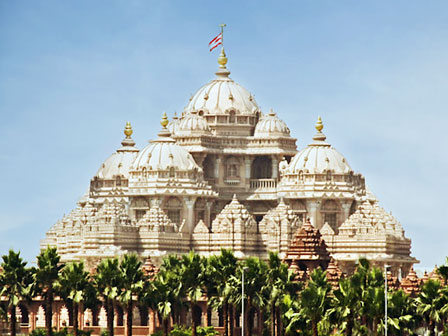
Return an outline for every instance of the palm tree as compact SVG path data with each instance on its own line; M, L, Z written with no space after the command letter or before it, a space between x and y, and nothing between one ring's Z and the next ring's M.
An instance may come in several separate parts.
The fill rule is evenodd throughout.
M133 296L139 295L142 291L145 278L142 269L141 270L142 262L138 258L136 254L126 254L120 264L119 268L121 280L121 285L119 299L126 309L126 315L127 317L126 322L127 336L132 336L133 308L134 301Z
M416 326L416 314L413 303L409 295L405 293L401 289L396 291L390 292L388 294L388 325L391 329L392 335L409 335Z
M101 262L97 267L96 273L94 277L94 285L98 293L101 297L106 311L107 317L107 327L109 336L114 336L114 305L116 300L119 293L120 284L119 269L119 263L118 259L114 258L115 259L106 259Z
M245 305L247 308L243 317L245 325L247 325L246 331L247 335L251 336L253 328L254 320L253 322L254 314L256 309L262 310L266 303L263 291L267 282L267 275L268 267L266 263L258 258L254 257L248 257L241 265L237 273L237 277L239 284L239 288L241 288L241 284L242 272L245 271ZM237 301L241 302L241 296L238 292L239 300Z
M20 252L16 253L12 250L9 250L9 254L2 256L3 261L1 265L3 272L0 273L0 297L4 297L7 298L7 306L9 309L11 318L10 323L10 336L16 336L16 308L21 300L28 297L30 292L31 277L31 271L26 266L27 262L20 257Z
M312 334L314 336L318 336L318 323L323 320L326 312L330 307L331 300L330 298L331 286L327 280L326 273L321 268L317 268L311 273L309 281L306 288L301 292L300 299L300 312L308 321L311 326Z
M192 336L197 336L197 326L201 316L197 316L197 311L198 303L204 292L204 287L205 271L206 265L205 260L193 251L191 251L187 254L183 254L181 261L180 276L184 293L187 295L190 302L190 306L192 317Z
M444 285L446 286L448 282L448 257L446 257L446 260L445 265L443 265L437 268L437 273L441 275L444 281Z
M233 251L226 249L221 249L220 255L213 255L208 258L207 269L206 273L207 281L206 280L207 293L211 307L219 309L220 307L223 313L224 335L226 336L230 335L233 336L233 327L234 329L233 315L231 311L231 297L233 291L229 279L236 274L238 261L233 252Z
M349 279L341 279L339 283L339 288L333 292L334 295L332 305L331 303L332 308L328 312L332 320L336 322L337 325L341 326L341 330L345 330L345 335L352 336L355 319L359 311L359 300L358 289L350 277Z
M271 336L280 336L284 334L284 330L282 318L286 310L282 304L284 296L287 295L293 300L297 299L297 294L302 285L295 281L293 272L289 270L288 265L281 262L277 253L269 252L268 267L266 277L267 281L262 291L267 295L265 299L269 308L267 309L270 313L270 322Z
M62 270L60 277L55 286L57 288L67 305L72 305L73 309L72 310L73 330L74 336L78 336L79 312L80 305L86 298L88 291L88 287L91 286L89 280L90 274L84 270L84 264L81 262L75 262L66 265Z
M417 309L416 308L417 313L421 315L424 319L427 327L429 327L430 335L432 336L436 334L436 328L438 332L438 325L444 318L445 312L444 307L447 303L447 297L443 294L441 285L439 281L430 279L422 285L421 291L419 295L416 299Z
M57 252L56 248L47 246L49 247L41 252L37 258L37 268L34 274L34 278L35 294L41 295L44 299L45 305L45 315L47 334L49 336L53 336L52 323L52 308L56 289L55 286L59 278L60 272L64 265L60 263L60 257Z

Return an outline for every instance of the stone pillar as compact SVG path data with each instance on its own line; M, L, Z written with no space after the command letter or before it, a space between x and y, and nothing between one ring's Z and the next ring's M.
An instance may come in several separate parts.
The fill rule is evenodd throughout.
M209 201L206 201L206 205L204 223L205 221L206 226L210 228L211 226L211 209L213 202Z
M222 182L222 178L220 177L220 173L221 161L222 161L220 157L217 157L215 161L215 163L214 170L215 168L214 177L216 178L217 184L220 184Z
M247 156L244 158L245 172L245 182L246 188L249 188L250 186L251 172L251 163L252 165L253 158L249 156Z
M196 199L194 198L184 198L184 216L188 230L189 233L193 232L194 226L198 223L194 223L194 206Z
M318 209L319 211L320 202L315 200L307 200L306 204L307 206L308 215L310 219L311 223L314 227L319 228L322 226L319 219L319 214Z
M273 179L277 179L278 177L278 160L276 156L272 157L272 177Z

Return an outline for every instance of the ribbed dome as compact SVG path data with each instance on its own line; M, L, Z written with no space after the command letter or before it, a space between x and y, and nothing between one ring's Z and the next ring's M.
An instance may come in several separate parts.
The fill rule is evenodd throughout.
M210 129L205 119L201 116L195 111L191 111L193 112L188 113L181 119L176 135L205 134L210 134Z
M131 166L138 154L139 150L134 147L135 143L131 137L132 133L132 129L130 123L127 123L124 133L125 133L126 137L122 142L122 147L119 149L108 158L104 162L100 168L95 175L97 177L101 179L113 179L117 176L128 178L129 170Z
M197 165L192 156L186 149L176 144L175 140L172 139L168 130L165 127L159 134L159 138L150 142L139 154L132 165L132 170L140 170L145 169L150 171L167 170L172 167L178 170L182 170L186 171L195 169L200 170L200 167Z
M173 118L169 123L167 127L171 135L176 135L179 129L180 121L176 114L175 114Z
M254 114L260 110L253 96L243 87L228 77L230 73L225 66L227 59L222 49L222 51L219 62L224 59L226 61L221 64L220 68L216 73L217 77L213 80L199 89L191 98L189 104L185 107L185 112L198 111L202 111L203 114L225 114L231 111L235 111L236 114Z
M326 136L321 131L323 127L320 120L320 126L316 126L318 133L313 138L314 141L306 148L296 154L291 161L287 169L287 173L295 174L302 170L303 171L308 171L311 173L323 173L330 170L334 173L339 174L348 173L352 171L344 156L334 149L330 144L326 142Z
M276 114L272 111L268 114L263 116L258 122L255 129L254 134L255 137L284 136L290 136L290 130L284 121L278 118Z

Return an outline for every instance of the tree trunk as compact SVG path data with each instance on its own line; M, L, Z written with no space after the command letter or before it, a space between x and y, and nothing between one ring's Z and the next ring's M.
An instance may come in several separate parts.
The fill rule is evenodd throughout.
M228 306L227 302L224 302L223 305L222 309L223 317L224 335L225 336L229 336L229 332L228 315Z
M106 306L107 324L108 332L109 336L114 336L114 311L113 302L109 299L107 299L106 302Z
M10 307L10 313L11 317L10 322L10 332L11 336L16 336L16 305L15 307L14 305Z
M132 336L132 331L133 313L133 308L132 299L127 306L127 319L126 319L127 335L125 336Z
M233 304L228 304L228 310L229 322L230 336L234 336L235 320L235 315L234 308Z
M430 332L430 336L434 336L436 335L435 330L435 323L432 321L431 320L429 324Z
M192 336L197 336L197 327L195 309L195 305L192 301L190 305L192 320Z
M53 294L52 289L48 289L47 293L46 294L46 303L45 318L47 333L48 336L52 336L53 335L52 324L52 310L53 298Z
M78 320L79 316L78 312L79 310L78 303L73 302L73 332L74 336L78 336Z
M317 322L313 320L312 323L312 330L313 336L318 336L318 331Z
M164 336L168 336L169 319L170 318L164 318L163 320L163 324Z
M283 323L281 315L280 307L277 307L276 311L277 331L277 336L283 336Z
M346 333L347 336L352 336L353 330L353 319L350 315L347 322Z
M273 302L271 305L271 336L275 336L275 332L276 330L275 326L276 318L276 312L275 305Z
M254 309L248 307L248 323L247 327L248 335L251 336L253 335L254 316Z

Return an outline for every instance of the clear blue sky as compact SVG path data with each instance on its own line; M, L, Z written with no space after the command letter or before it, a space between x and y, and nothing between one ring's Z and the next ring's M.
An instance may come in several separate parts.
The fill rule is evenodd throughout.
M0 1L0 173L2 177L0 207L0 255L13 247L31 262L38 253L39 241L54 223L73 208L102 162L119 147L125 122L130 120L134 127L134 137L140 149L158 132L161 112L181 112L193 92L214 77L217 53L208 53L207 44L219 31L218 24L224 21L228 25L225 38L231 76L251 91L265 113L272 107L288 124L301 149L311 141L317 116L322 116L328 141L344 155L354 170L363 173L369 186L378 197L383 207L399 219L412 243L412 254L421 261L420 268L432 269L436 263L440 265L448 254L447 146L448 72L448 1L218 1L5 1Z

